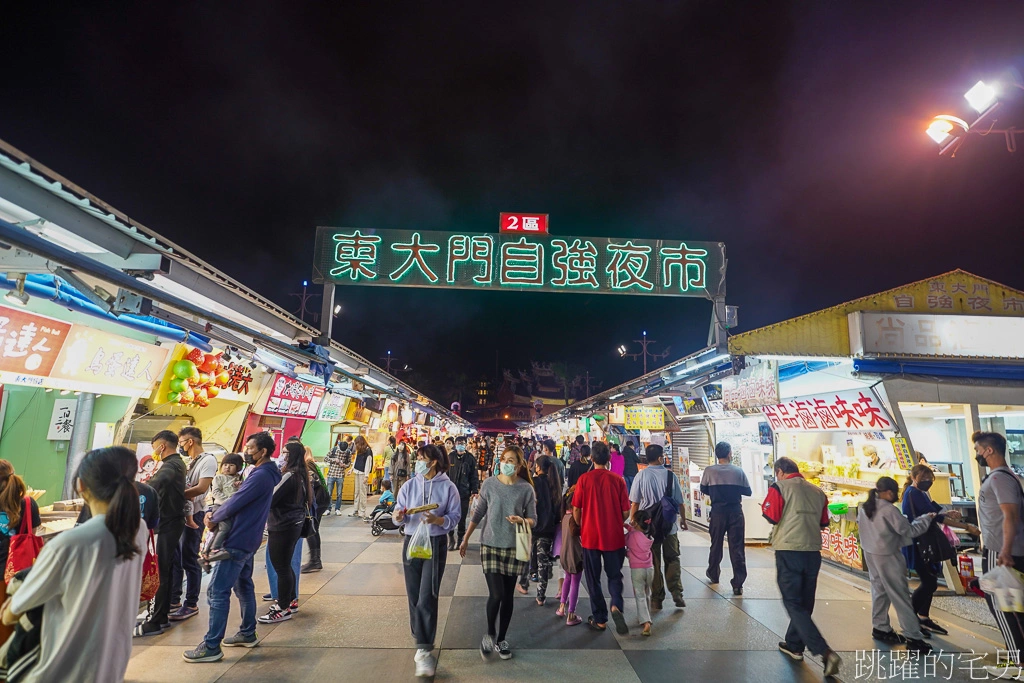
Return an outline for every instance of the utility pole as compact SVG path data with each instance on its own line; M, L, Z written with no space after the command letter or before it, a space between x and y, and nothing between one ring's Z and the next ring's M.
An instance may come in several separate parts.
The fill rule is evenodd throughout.
M583 378L585 383L586 395L585 397L589 398L592 394L591 383L591 376L588 369L586 371ZM598 383L594 385L594 389L599 389L603 383Z
M307 314L310 315L313 323L317 322L319 318L319 314L314 311L307 308L307 303L312 299L321 295L307 293L308 284L308 280L303 280L303 288L301 293L291 293L290 296L294 296L300 298L300 304L299 309L295 312L304 323Z
M384 368L387 373L394 375L392 369L392 363L397 363L398 359L392 356L392 352L389 349L386 356L381 358L384 363ZM393 371L395 372L408 372L414 370L405 363L403 367L397 368Z
M635 360L642 357L644 366L643 374L646 375L648 370L647 360L649 356L653 360L668 358L670 346L661 353L654 353L649 351L648 348L651 344L659 343L656 340L648 340L646 330L643 330L642 339L635 339L634 342L641 345L641 351L638 353L629 353L625 345L620 345L617 350L619 351L621 357L630 357Z

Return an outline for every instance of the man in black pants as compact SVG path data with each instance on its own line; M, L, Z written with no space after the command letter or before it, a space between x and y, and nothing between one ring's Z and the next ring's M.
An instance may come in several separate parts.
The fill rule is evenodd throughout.
M454 452L448 454L451 461L451 466L449 472L451 481L455 484L459 493L462 513L457 530L450 531L448 550L454 550L460 545L465 534L469 506L471 501L479 492L479 479L476 457L467 451L465 436L459 436L455 441Z
M711 538L711 547L709 555L709 566L705 574L713 585L718 583L725 537L728 533L730 558L733 571L732 584L734 596L742 596L742 587L747 575L745 560L745 521L742 509L741 496L752 496L752 491L745 473L742 469L731 464L732 456L731 444L720 442L715 447L717 464L704 469L699 491L711 498L711 508L709 530Z
M185 524L185 489L186 467L177 451L178 437L172 431L164 430L154 435L152 442L154 459L161 461L161 466L148 482L156 492L159 498L160 519L157 536L157 549L160 586L154 599L149 618L134 628L134 636L145 636L159 634L169 625L170 603L172 584L171 576L172 560Z

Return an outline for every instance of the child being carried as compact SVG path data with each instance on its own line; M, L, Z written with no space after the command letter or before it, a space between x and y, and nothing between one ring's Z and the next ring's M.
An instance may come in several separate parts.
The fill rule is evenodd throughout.
M241 473L244 463L242 455L235 453L223 456L218 474L213 479L207 499L207 513L212 513L225 503L239 488L243 480ZM219 523L215 532L207 534L208 539L200 555L201 562L206 572L211 571L211 563L216 561L230 558L230 554L224 549L223 545L232 526L232 520L228 519Z

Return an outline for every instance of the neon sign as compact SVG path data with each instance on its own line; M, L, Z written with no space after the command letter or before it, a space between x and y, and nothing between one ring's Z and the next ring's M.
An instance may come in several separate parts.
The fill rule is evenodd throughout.
M400 230L372 230L319 227L317 231L313 282L321 283L477 289L705 297L722 293L725 249L722 243L667 240L559 237L542 234L504 233L497 234Z

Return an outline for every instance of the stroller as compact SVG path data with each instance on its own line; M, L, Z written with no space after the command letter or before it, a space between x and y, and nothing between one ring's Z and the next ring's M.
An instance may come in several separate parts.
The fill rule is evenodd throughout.
M371 534L376 537L381 536L384 531L391 531L396 530L403 536L405 532L405 524L395 524L392 514L396 504L393 502L385 504L376 506L371 513Z

